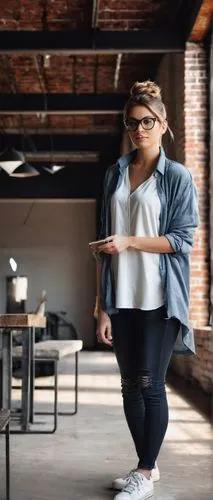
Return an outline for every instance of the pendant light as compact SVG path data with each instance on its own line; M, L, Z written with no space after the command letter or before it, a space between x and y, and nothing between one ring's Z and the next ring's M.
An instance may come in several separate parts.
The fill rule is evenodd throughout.
M22 164L16 168L15 169L10 175L10 177L21 178L27 178L36 176L40 174L38 170L37 170L32 166L27 163L24 163Z
M51 165L47 166L49 167L45 166L44 169L45 170L51 174L54 174L58 172L62 169L66 167L63 165L59 165L53 164Z
M8 146L3 152L0 156L0 167L4 170L10 175L14 170L25 162L25 158L23 153L18 151L15 149Z
M49 131L50 148L51 156L51 162L48 166L44 166L44 170L53 175L54 174L55 174L64 168L66 167L63 165L58 165L54 163L54 144L52 132L52 128L50 120L48 113L47 97L46 92L43 93L44 101L44 107L45 113L47 116Z

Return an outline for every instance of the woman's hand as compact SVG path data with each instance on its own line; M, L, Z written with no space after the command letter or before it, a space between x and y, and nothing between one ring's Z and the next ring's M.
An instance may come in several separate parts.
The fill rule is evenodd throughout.
M112 337L111 330L112 332L111 322L110 318L106 312L102 310L99 310L97 324L97 331L96 329L97 338L98 342L106 344L110 346L112 346L113 342L112 341Z
M121 252L125 250L129 247L129 237L127 236L117 235L113 235L106 238L111 241L104 244L99 245L97 251L99 252L103 252L109 254L116 254Z

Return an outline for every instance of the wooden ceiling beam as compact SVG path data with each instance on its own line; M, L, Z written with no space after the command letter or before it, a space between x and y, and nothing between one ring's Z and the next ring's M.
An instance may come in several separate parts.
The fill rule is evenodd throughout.
M213 16L213 1L211 0L203 0L201 3L200 8L190 32L189 37L189 41L197 42L201 42L206 36L211 28L212 24Z

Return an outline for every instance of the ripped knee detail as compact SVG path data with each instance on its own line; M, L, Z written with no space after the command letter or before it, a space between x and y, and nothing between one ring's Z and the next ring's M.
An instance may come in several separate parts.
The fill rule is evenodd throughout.
M130 377L126 378L122 377L121 380L122 393L129 393L138 390L150 388L152 384L152 381L150 375L139 375L141 376L134 377Z

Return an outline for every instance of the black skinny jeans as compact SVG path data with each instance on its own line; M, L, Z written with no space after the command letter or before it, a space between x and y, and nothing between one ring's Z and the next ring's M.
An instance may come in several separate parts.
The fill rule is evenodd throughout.
M118 313L111 316L112 326L113 345L121 375L121 383L125 416L134 442L139 460L137 467L150 470L153 468L166 432L168 424L168 406L165 388L165 377L179 328L179 321L175 318L167 319L164 306L155 310L147 311L136 309L120 309Z

